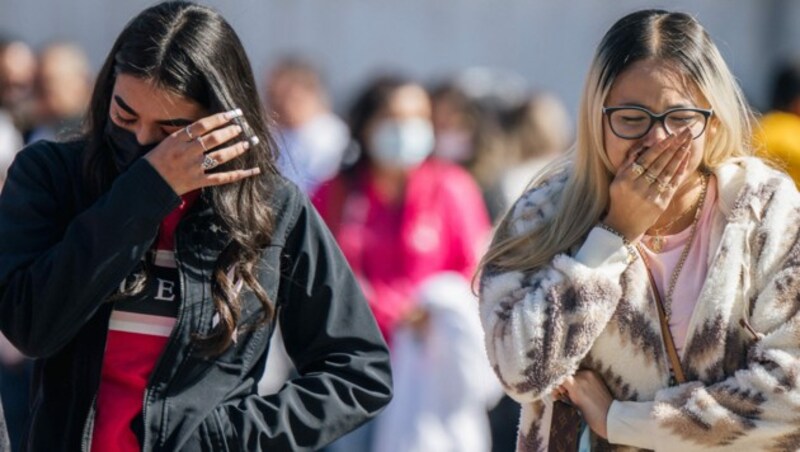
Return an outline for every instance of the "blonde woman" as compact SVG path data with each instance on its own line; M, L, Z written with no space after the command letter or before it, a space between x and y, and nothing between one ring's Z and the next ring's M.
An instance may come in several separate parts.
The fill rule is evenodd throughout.
M587 80L579 113L577 141L572 153L549 168L518 201L501 225L484 263L481 285L481 312L489 357L507 393L523 405L517 449L521 451L558 450L565 424L552 413L564 411L560 399L575 405L592 431L591 446L604 450L797 450L800 446L800 303L800 197L790 178L749 155L750 113L730 71L702 26L687 14L650 10L630 14L613 25L599 46Z

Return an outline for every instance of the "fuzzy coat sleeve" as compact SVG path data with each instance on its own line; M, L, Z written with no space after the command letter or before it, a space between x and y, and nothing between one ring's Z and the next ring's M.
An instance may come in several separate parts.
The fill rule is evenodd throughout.
M749 305L744 317L752 330L752 343L747 350L745 365L732 375L712 384L694 381L659 391L652 402L615 402L609 414L608 439L614 443L661 451L713 450L718 451L800 451L800 197L790 180L783 178L745 190L740 200L750 199L733 217L734 226L748 229L742 246L749 247L750 261L742 264L744 271L735 277L749 280L744 296ZM704 325L712 339L714 328L724 335L731 325ZM623 424L610 422L612 418L623 419ZM749 215L748 219L737 219L735 215Z
M573 258L569 253L558 254L547 264L532 272L508 271L487 267L481 277L480 294L480 308L488 357L506 392L519 403L529 403L540 399L578 370L579 365L609 321L622 294L620 277L628 265L628 254L621 239L600 228L594 228ZM516 204L504 230L497 233L496 241L508 235L521 235L541 226L552 215L566 176L561 176L549 181L525 194Z

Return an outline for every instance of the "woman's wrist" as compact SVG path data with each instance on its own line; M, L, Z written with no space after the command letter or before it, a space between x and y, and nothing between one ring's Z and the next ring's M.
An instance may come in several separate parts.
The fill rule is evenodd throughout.
M641 234L631 231L630 228L620 224L610 215L607 215L601 219L599 224L605 229L621 237L633 245L637 241Z
M622 241L625 247L628 254L628 263L635 261L638 256L636 249L632 241L627 238L626 235L604 221L602 221L597 224L597 226L619 237Z

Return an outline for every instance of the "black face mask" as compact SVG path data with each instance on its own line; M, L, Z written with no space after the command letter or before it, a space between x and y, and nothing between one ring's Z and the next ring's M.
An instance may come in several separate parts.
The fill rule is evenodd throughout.
M113 160L117 168L120 172L124 172L131 164L157 146L160 143L154 143L146 145L139 144L135 134L117 125L110 119L108 119L105 130L105 137L107 142L113 153Z

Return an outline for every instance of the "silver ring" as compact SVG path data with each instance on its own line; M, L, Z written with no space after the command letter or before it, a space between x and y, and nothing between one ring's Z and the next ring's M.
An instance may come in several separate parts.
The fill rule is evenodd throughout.
M196 140L195 141L199 142L204 152L208 152L208 150L202 139L202 137L198 137L194 139Z
M657 179L657 191L660 193L667 190L667 189L672 188L670 184L659 179L658 181Z
M212 157L208 155L205 155L202 163L201 166L204 170L208 170L212 169L218 165L219 163L217 160Z
M658 179L658 177L652 174L652 173L648 171L644 174L644 178L651 184L655 183Z
M187 125L184 129L184 131L187 135L189 137L189 141L191 141L195 139L195 138L192 134L190 129L191 125Z

